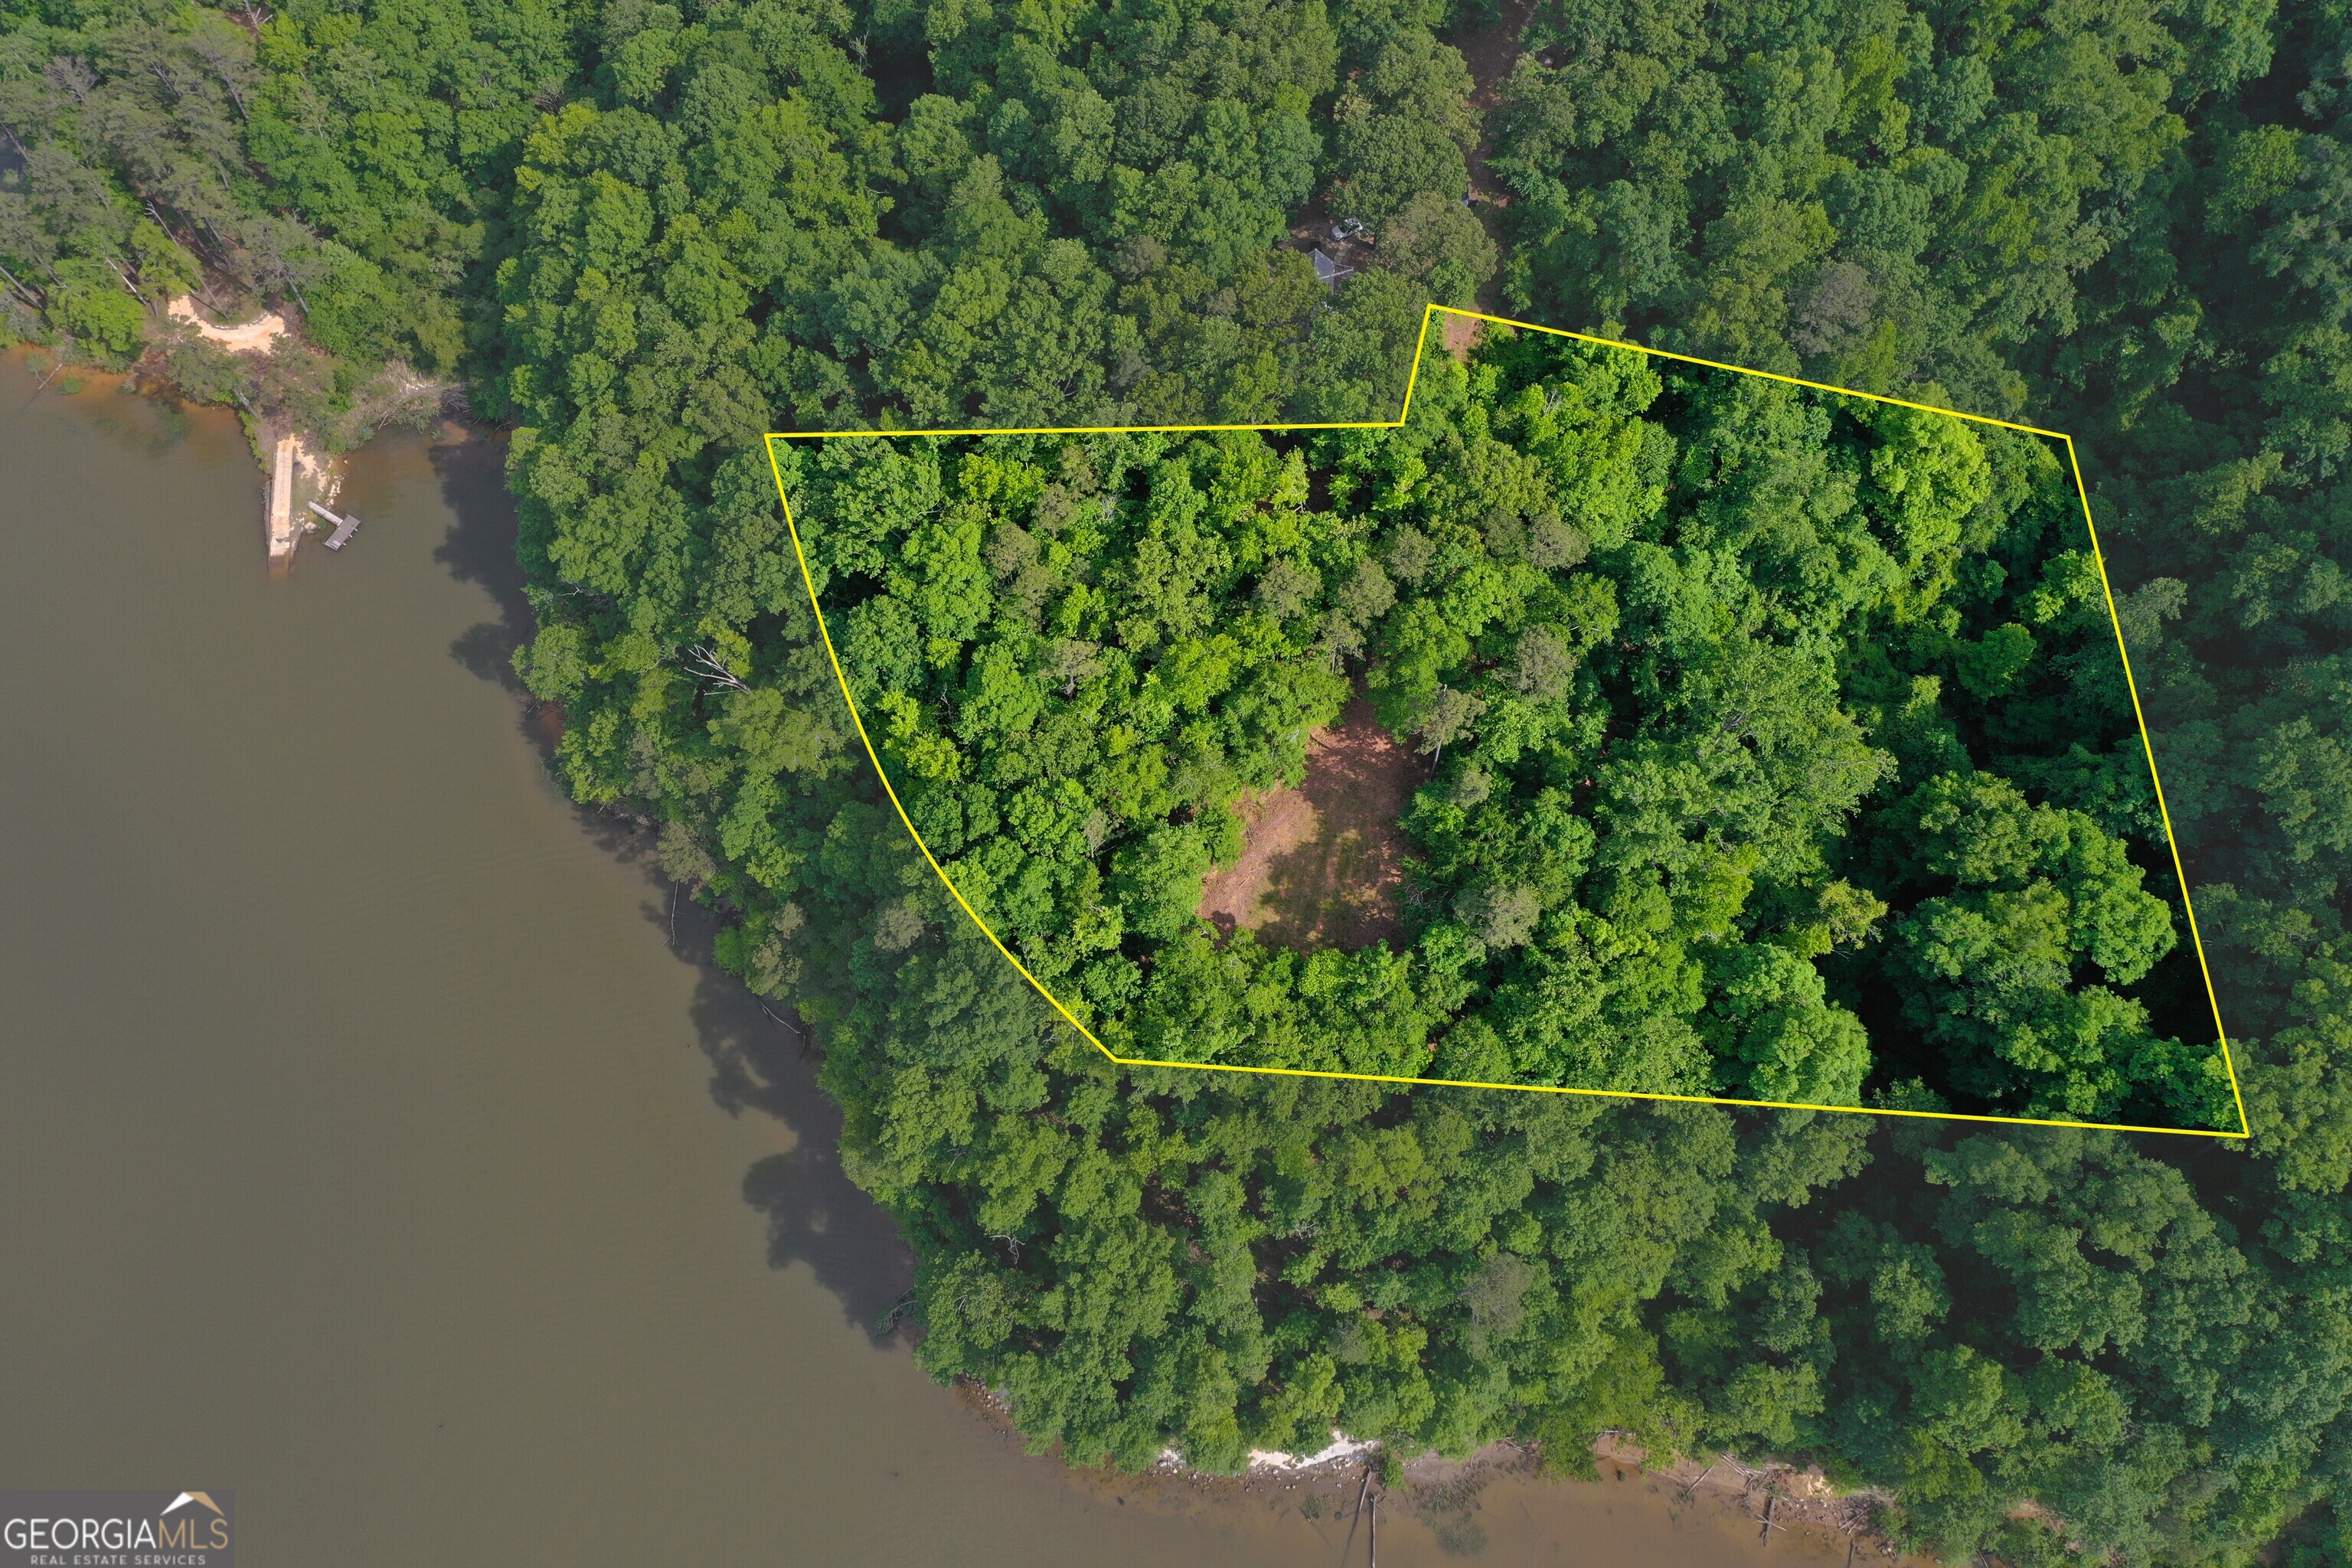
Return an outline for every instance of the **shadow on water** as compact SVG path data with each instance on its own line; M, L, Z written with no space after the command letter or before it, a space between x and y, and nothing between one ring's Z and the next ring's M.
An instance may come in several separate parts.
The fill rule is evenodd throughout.
M739 981L709 962L715 919L697 906L680 900L675 950L701 972L690 1010L700 1047L712 1065L712 1099L732 1116L749 1110L766 1115L794 1133L792 1150L754 1162L743 1179L743 1198L768 1220L768 1263L777 1269L803 1262L842 1303L847 1317L877 1344L905 1339L910 1331L892 1313L914 1283L914 1262L887 1214L845 1176L839 1156L843 1113L816 1083L817 1060L800 1025L766 1009Z
M576 821L602 851L646 874L662 890L639 907L646 919L663 931L674 954L698 971L689 1013L699 1048L711 1066L711 1098L732 1117L750 1110L773 1120L793 1136L791 1151L755 1161L742 1181L743 1199L767 1219L767 1262L776 1269L803 1262L840 1302L847 1318L877 1344L906 1342L912 1334L891 1311L913 1284L914 1264L889 1215L846 1177L839 1159L843 1113L816 1084L816 1059L798 1022L772 1011L711 960L717 920L659 875L649 825L634 817L574 807ZM434 556L457 581L483 586L498 606L498 616L468 628L450 645L450 655L469 672L509 690L523 706L521 729L548 755L554 737L513 672L511 657L535 632L517 551L517 514L505 488L502 443L477 438L434 446L431 456L455 521Z
M429 450L445 500L455 520L434 556L457 581L482 586L499 609L497 618L470 626L451 644L451 655L471 674L501 686L520 700L529 700L510 662L515 652L535 635L535 620L524 589L525 577L517 554L517 521L514 504L505 486L504 442L478 437L435 444Z

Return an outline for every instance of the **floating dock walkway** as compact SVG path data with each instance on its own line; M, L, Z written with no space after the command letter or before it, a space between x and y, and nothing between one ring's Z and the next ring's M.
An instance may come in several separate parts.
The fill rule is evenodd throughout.
M334 525L334 531L325 542L328 549L340 551L362 522L356 516L340 516L315 500L308 503L309 510Z

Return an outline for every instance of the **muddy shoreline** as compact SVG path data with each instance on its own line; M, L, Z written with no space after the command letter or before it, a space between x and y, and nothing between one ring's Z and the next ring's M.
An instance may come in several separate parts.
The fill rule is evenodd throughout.
M1433 1543L1447 1557L1476 1557L1489 1542L1487 1510L1533 1516L1528 1504L1575 1491L1608 1513L1646 1515L1675 1529L1696 1524L1751 1533L1756 1545L1780 1554L1796 1545L1819 1561L1927 1564L1930 1559L1906 1556L1879 1525L1883 1493L1837 1493L1818 1474L1779 1463L1754 1465L1726 1455L1649 1469L1641 1450L1620 1434L1605 1434L1594 1444L1592 1479L1548 1475L1535 1449L1505 1440L1459 1462L1427 1454L1405 1462L1403 1485L1391 1489L1381 1483L1378 1450L1298 1468L1259 1468L1233 1476L1200 1471L1171 1458L1139 1475L1068 1465L1056 1448L1050 1456L1077 1487L1106 1505L1179 1517L1267 1513L1294 1515L1349 1553L1345 1561L1368 1561L1373 1521L1391 1544L1409 1531L1418 1546ZM1023 1442L1000 1401L975 1385L959 1384L958 1403L1010 1445Z

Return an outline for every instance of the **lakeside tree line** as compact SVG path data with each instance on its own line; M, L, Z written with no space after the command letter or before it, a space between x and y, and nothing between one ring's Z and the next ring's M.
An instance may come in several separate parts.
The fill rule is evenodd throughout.
M579 706L561 758L575 791L658 820L665 865L730 917L721 959L819 1026L851 1174L893 1210L919 1253L924 1364L1005 1390L1023 1431L1083 1462L1141 1463L1170 1443L1204 1465L1348 1430L1457 1450L1500 1434L1535 1438L1567 1467L1609 1425L1658 1446L1772 1450L1895 1489L1895 1528L1954 1559L2216 1563L2352 1558L2352 951L2343 916L2352 833L2352 505L2344 489L2352 388L2352 31L2334 4L1538 4L1509 75L1476 85L1454 41L1494 17L1416 5L289 4L277 8L11 0L0 5L0 283L9 331L101 363L154 352L194 395L340 419L389 360L466 382L478 411L510 426L523 552L543 629L520 663L533 691ZM2250 1144L1117 1070L1053 1022L1000 958L942 913L851 737L790 561L758 432L785 426L1387 416L1397 405L1422 303L1486 291L1512 313L2075 432L2255 1127ZM2063 667L2066 609L1963 623L1969 658L1841 670L1835 695L1877 750L1936 743L1903 710L1910 679L1931 674L2012 795L1936 807L2148 842L2097 702ZM273 374L175 342L156 300L199 284L224 305L282 304L305 330ZM1343 216L1372 227L1374 263L1328 293L1283 232ZM1722 410L1724 439L1768 446L1809 415L1799 405ZM2065 584L1955 577L1965 605ZM1489 391L1559 378L1503 359ZM1871 1018L1874 1044L1931 1032Z

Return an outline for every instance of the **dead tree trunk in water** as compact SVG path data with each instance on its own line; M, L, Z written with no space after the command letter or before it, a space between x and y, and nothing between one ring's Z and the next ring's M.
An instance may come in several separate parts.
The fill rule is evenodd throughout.
M1342 1563L1346 1563L1352 1551L1352 1542L1358 1527L1362 1521L1366 1499L1371 1476L1370 1468L1367 1468L1363 1477L1354 1510L1351 1515L1349 1534L1343 1548Z

